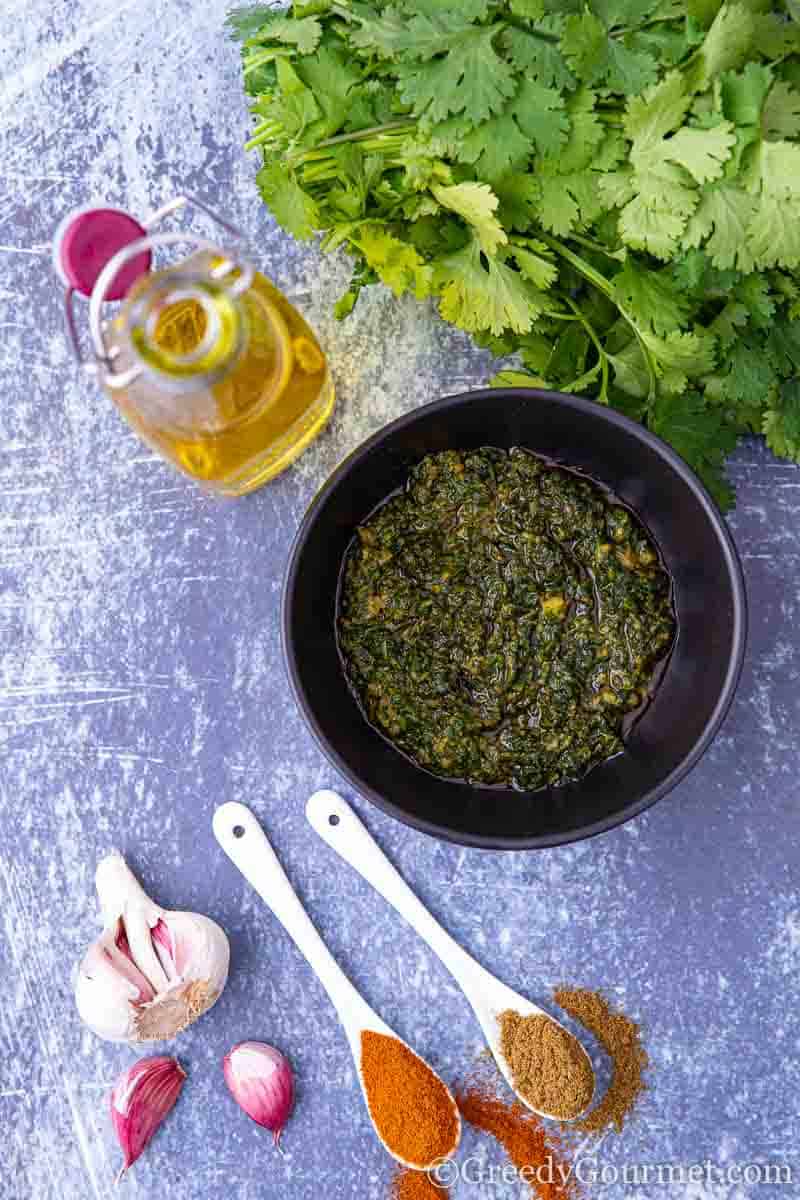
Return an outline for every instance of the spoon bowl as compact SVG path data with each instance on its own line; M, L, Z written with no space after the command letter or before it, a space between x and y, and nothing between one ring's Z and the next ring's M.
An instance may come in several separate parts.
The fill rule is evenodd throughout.
M429 1064L387 1025L367 1003L343 972L318 933L284 871L263 829L250 809L238 802L228 802L217 808L213 818L213 830L218 843L270 909L300 950L326 990L347 1036L367 1109L377 1136L389 1154L403 1166L418 1170L425 1170L452 1156L460 1143L461 1123L457 1106L451 1092ZM427 1163L410 1162L395 1152L387 1143L372 1115L362 1067L362 1035L366 1031L394 1038L426 1066L447 1094L455 1117L455 1140L451 1149Z
M401 914L439 957L460 987L471 1006L498 1067L506 1081L521 1103L539 1116L563 1120L564 1116L536 1108L516 1088L510 1067L502 1051L499 1015L510 1009L522 1017L542 1016L564 1031L581 1050L593 1075L591 1060L585 1049L574 1035L548 1013L501 982L469 955L441 926L419 900L386 857L351 807L335 792L324 789L314 793L307 802L306 815L314 830ZM570 1119L576 1119L582 1113L575 1113ZM583 1112L591 1106L592 1096Z

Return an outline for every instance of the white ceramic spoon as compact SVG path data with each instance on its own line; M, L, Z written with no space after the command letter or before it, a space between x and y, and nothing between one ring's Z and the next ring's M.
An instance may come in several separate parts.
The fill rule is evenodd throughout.
M213 818L213 830L219 844L283 926L318 977L332 1002L348 1038L368 1112L369 1108L361 1066L362 1049L361 1035L364 1030L392 1037L407 1045L372 1009L344 974L315 928L293 888L255 815L244 804L229 802L217 808ZM458 1146L461 1134L460 1116L452 1095L442 1082L453 1105L457 1131L453 1148L441 1158L449 1158ZM433 1164L409 1163L398 1155L387 1145L373 1120L376 1133L392 1157L405 1166L420 1169ZM432 1070L422 1057L408 1047L427 1066Z
M534 1108L515 1088L510 1070L501 1050L498 1015L509 1009L523 1016L541 1015L553 1020L552 1016L499 981L467 953L430 914L389 861L350 806L335 792L325 789L313 794L307 802L306 815L314 830L401 914L438 956L461 988L481 1026L490 1049L502 1074L521 1102L540 1116L549 1117L554 1115Z

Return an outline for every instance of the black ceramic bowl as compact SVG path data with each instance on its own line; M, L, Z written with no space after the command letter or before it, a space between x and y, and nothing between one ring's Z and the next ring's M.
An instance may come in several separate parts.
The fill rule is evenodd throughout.
M721 514L691 469L662 441L619 413L575 396L529 389L495 389L450 396L412 411L368 439L341 464L315 498L303 520L290 557L283 597L283 645L294 692L304 715L326 756L357 790L389 814L429 834L470 845L496 849L544 847L601 833L642 811L665 794L696 764L716 733L731 702L739 678L746 639L746 600L740 562ZM338 655L335 636L337 582L343 557L357 525L406 478L410 467L431 451L483 446L526 448L583 471L612 490L637 513L655 539L673 579L679 632L669 663L652 702L629 734L624 752L598 766L577 782L529 793L468 785L435 777L408 760L367 723L349 689Z

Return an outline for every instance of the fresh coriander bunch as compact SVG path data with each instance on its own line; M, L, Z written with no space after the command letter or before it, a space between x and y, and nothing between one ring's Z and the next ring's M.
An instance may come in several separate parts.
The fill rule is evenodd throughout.
M312 0L284 12L261 6L232 12L229 23L242 44L244 77L256 124L246 145L264 154L257 182L277 220L299 240L320 234L325 249L344 247L354 260L353 282L336 307L340 317L352 310L362 286L380 280L396 293L435 298L440 314L501 356L517 354L521 369L502 371L496 380L584 393L633 415L677 447L725 506L733 499L723 474L724 458L744 432L764 432L774 452L800 461L800 52L800 3L763 0L453 0Z

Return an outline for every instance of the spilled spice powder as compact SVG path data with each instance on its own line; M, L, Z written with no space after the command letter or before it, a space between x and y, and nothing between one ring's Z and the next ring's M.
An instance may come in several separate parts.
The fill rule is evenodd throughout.
M612 1126L620 1133L646 1084L642 1074L650 1062L642 1043L640 1027L624 1014L613 1009L608 999L600 992L562 987L554 991L554 999L557 1004L594 1034L607 1052L612 1062L612 1078L607 1091L597 1106L583 1118L576 1122L574 1127L587 1132L597 1132Z
M459 1131L458 1115L447 1088L433 1071L408 1047L397 1038L365 1030L361 1034L361 1069L370 1114L386 1145L406 1162L428 1166L451 1154L457 1142Z
M390 1200L448 1200L449 1193L447 1189L435 1183L426 1173L409 1169L399 1169L394 1177L390 1194Z
M589 1059L576 1039L558 1023L541 1014L523 1016L514 1010L506 1010L498 1016L501 1035L501 1051L511 1071L516 1091L536 1109L558 1119L571 1120L583 1112L591 1102L594 1091L594 1073Z
M534 1200L576 1200L576 1179L567 1152L556 1135L545 1128L541 1120L517 1100L507 1101L497 1094L500 1080L492 1063L480 1063L457 1091L456 1098L462 1117L474 1127L491 1135L501 1144L512 1163L522 1175Z

